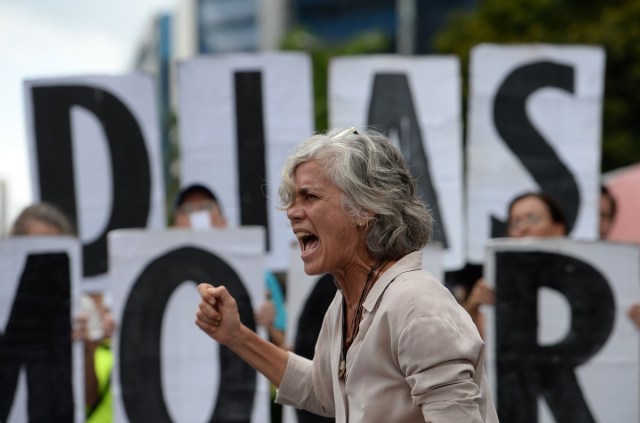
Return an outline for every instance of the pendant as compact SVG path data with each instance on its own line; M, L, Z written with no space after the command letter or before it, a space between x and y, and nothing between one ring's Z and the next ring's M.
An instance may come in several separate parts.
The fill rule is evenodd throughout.
M344 378L346 371L346 361L343 357L343 359L341 359L339 367L338 376L340 379Z

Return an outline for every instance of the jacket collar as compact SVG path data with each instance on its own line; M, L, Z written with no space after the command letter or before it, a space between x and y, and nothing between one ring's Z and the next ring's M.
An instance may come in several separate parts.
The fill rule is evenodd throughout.
M422 251L415 251L403 257L395 263L386 271L381 275L372 288L363 304L364 309L368 312L372 312L384 292L397 276L408 271L420 270L422 267L422 259L423 255Z

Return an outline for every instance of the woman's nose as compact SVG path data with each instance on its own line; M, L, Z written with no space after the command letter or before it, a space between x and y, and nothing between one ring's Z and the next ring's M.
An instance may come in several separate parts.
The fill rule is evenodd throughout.
M303 215L303 208L298 205L297 202L295 202L291 204L291 205L287 210L287 217L291 220L300 219Z

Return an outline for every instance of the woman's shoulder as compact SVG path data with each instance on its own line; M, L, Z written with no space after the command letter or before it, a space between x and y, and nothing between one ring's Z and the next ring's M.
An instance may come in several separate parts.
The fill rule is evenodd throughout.
M482 342L468 313L462 308L449 290L428 272L420 270L406 273L399 275L388 287L379 304L378 312L382 318L389 322L389 327L394 328L393 332L399 337L406 333L410 338L417 333L440 333L440 329L447 328L458 334L464 334L478 343Z
M388 309L401 309L415 315L415 317L426 317L430 315L439 316L447 315L451 313L458 313L458 303L448 289L430 273L421 269L402 273L398 275L388 287L383 296L380 306Z
M414 269L416 270L407 271L399 274L390 285L389 288L400 293L405 291L422 292L438 295L449 292L442 282L437 279L434 275L427 271L422 269Z

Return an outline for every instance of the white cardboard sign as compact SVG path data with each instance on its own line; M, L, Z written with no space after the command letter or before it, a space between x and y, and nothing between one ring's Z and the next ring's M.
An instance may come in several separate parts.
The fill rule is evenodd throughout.
M110 258L110 284L117 327L113 345L115 362L112 385L114 400L115 422L168 420L178 422L226 420L232 416L250 418L252 423L267 422L269 399L268 382L228 349L221 346L198 329L194 322L199 300L197 284L203 282L225 286L236 299L243 322L250 327L255 324L253 312L265 299L264 262L264 229L257 226L239 229L194 231L179 229L162 231L121 230L109 233Z
M287 244L294 238L284 213L277 209L280 170L288 153L300 142L312 135L314 127L311 70L309 57L303 53L277 53L243 54L238 53L218 56L202 56L180 63L178 68L180 121L181 183L183 187L193 183L204 184L215 193L231 226L258 225L267 227L267 267L275 271L287 269L288 256Z
M603 48L590 46L528 45L501 45L481 44L471 50L470 69L470 84L467 153L467 206L468 262L482 263L484 243L488 238L506 236L504 224L506 220L508 205L513 198L527 191L543 191L553 196L566 214L571 238L596 239L597 233L601 142L600 138L605 56Z
M491 384L500 417L505 420L549 423L563 421L639 421L640 412L637 399L640 394L640 345L636 328L626 315L629 306L640 298L640 249L637 245L551 239L495 239L487 244L486 282L495 287L496 307L487 307L486 332Z
M408 57L393 55L376 55L364 57L349 57L333 59L330 65L329 85L330 107L329 127L371 128L387 133L402 151L413 175L417 178L419 195L428 203L436 222L433 240L440 242L444 250L444 266L446 270L455 270L464 266L463 186L461 88L459 62L457 58L450 56Z

